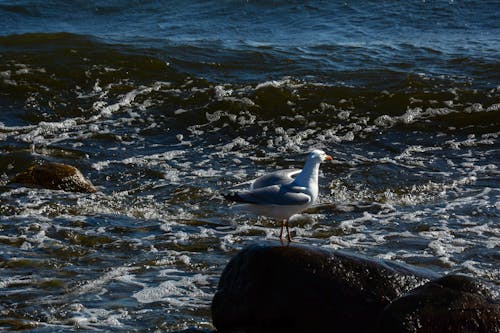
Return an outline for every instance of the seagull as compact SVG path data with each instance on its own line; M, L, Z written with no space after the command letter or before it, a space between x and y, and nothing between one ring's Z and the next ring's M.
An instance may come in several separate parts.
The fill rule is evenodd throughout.
M283 228L286 227L287 237L288 242L292 242L289 230L288 222L290 217L310 207L316 200L318 196L318 174L320 164L325 161L332 161L332 157L321 150L313 150L309 154L302 170L294 169L276 171L262 176L252 181L249 190L237 191L222 195L228 200L239 203L238 208L253 213L253 214L266 216L281 220L280 240L283 240Z

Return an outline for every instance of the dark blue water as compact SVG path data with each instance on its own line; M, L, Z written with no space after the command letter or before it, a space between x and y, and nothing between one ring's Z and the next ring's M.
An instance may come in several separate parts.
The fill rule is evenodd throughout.
M98 38L101 42L125 44L153 54L159 58L173 63L189 72L219 80L261 80L267 78L294 75L302 77L317 77L329 81L358 81L373 72L420 73L457 77L463 80L472 79L480 86L494 85L498 79L498 54L500 29L498 23L500 6L497 1L468 1L462 2L436 1L428 3L419 1L404 2L392 1L356 2L352 3L321 1L291 3L287 1L226 1L218 2L192 1L187 4L168 1L116 1L105 5L94 1L69 2L7 1L0 5L2 20L0 26L3 36L35 32L48 33L66 32Z
M352 251L403 262L444 273L459 272L497 283L500 279L500 181L498 168L500 152L500 4L496 1L395 1L359 2L219 1L215 2L126 1L0 1L0 329L40 332L84 330L117 331L175 331L191 326L211 328L209 305L221 271L229 259L246 244L277 239L278 225L267 218L239 215L219 193L274 169L301 167L306 151L319 147L334 156L334 163L321 165L319 206L291 221L297 242ZM32 164L50 161L75 165L100 189L96 194L81 194L25 187L9 183L9 179Z

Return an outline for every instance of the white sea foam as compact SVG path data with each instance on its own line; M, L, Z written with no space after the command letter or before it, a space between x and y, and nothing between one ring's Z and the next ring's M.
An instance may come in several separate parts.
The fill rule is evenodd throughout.
M142 86L138 88L132 90L121 96L120 100L116 103L110 104L103 100L95 102L93 107L97 111L99 111L99 116L92 117L92 120L96 120L101 117L108 118L121 109L131 107L137 96L147 94L153 91L157 91L170 87L170 83L157 81L151 86Z
M56 257L66 250L84 253L82 263L96 260L101 276L76 274L68 292L50 302L75 304L64 319L66 324L93 329L103 326L127 330L125 322L165 304L167 311L185 308L196 311L208 308L220 271L230 256L246 245L264 239L276 242L280 224L272 220L234 214L217 194L218 190L246 180L273 168L300 167L299 153L319 145L333 150L338 161L323 168L320 174L320 202L326 206L303 218L294 217L291 230L298 242L365 253L372 256L429 266L441 273L459 271L495 280L500 276L495 266L494 250L500 246L500 233L496 219L500 209L498 188L483 186L484 181L498 177L498 166L493 163L499 133L476 134L466 137L439 133L435 141L389 142L396 148L378 151L378 145L365 149L358 140L366 134L378 140L380 130L399 124L410 124L441 115L464 111L457 101L435 102L432 109L411 105L399 116L382 115L374 120L350 107L347 99L334 105L321 102L309 114L331 113L332 124L320 124L301 114L284 114L279 116L294 126L279 125L245 109L256 106L252 96L267 87L293 89L301 84L285 80L261 83L255 87L215 86L212 99L243 105L239 111L208 107L193 111L183 104L155 113L150 109L159 102L149 93L157 91L179 97L202 90L212 93L212 88L183 87L175 90L166 82L137 87L117 97L110 97L112 87L96 81L92 89L81 96L93 102L96 115L89 120L78 117L26 126L6 126L0 123L1 139L35 144L34 157L52 156L55 152L44 148L51 145L64 147L67 142L76 150L85 151L90 141L97 156L91 158L91 172L101 184L102 192L89 195L19 187L6 188L0 195L1 204L16 214L0 217L5 235L0 237L1 242L7 244L5 257L22 262L29 256L44 252L63 272L78 273L81 266ZM372 165L407 172L416 180L386 181L370 186ZM107 297L113 299L113 287L120 286L124 302L140 303L132 316L119 309L108 310ZM16 274L0 283L19 292L46 281ZM171 145L151 145L142 129L175 137ZM172 117L199 119L199 123L188 122L188 128L177 129L164 119ZM70 236L104 237L104 244L84 245ZM499 104L471 106L466 112L497 112ZM116 267L108 257L117 254L126 258L123 248L130 249L130 258ZM227 139L224 132L234 127L238 133ZM112 144L101 144L99 134L105 134ZM256 152L256 142L261 142L265 157ZM102 304L107 311L88 305L93 302ZM287 107L298 107L297 100L289 100ZM64 321L57 317L54 322L59 325ZM143 176L151 170L153 176Z
M106 286L110 281L119 279L135 269L132 267L123 266L113 268L98 278L87 282L80 285L73 290L70 294L85 294L90 292L100 294L107 292Z
M64 321L66 325L70 325L80 329L86 329L93 330L102 327L108 327L118 329L126 329L127 327L122 321L131 319L128 311L119 309L117 310L110 310L99 308L88 308L79 303L69 304L68 318Z
M208 305L212 296L201 289L209 284L206 276L202 274L196 274L192 276L183 276L183 273L170 270L165 270L159 275L168 280L161 283L157 286L144 288L140 291L133 294L133 296L139 303L165 302L176 307L181 307L204 306Z

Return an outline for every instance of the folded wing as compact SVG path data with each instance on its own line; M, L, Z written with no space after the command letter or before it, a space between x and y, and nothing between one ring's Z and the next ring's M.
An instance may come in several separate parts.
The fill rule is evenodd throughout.
M253 190L274 185L282 185L291 183L294 179L293 177L301 171L300 169L288 169L286 170L281 170L269 173L262 176L256 179L251 183L250 190Z
M302 188L292 188L285 186L274 185L272 186L263 187L252 190L235 192L223 196L227 199L236 202L262 205L303 205L308 203L312 200L311 196L301 191Z

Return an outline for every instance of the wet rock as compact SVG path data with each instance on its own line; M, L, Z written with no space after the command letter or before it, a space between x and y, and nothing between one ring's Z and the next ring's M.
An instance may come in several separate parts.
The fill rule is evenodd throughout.
M25 171L19 174L12 179L12 183L20 183L25 185L74 192L85 192L92 193L97 191L90 181L87 180L77 168L69 165L58 163L46 163L42 165L35 165L31 166Z
M374 332L377 328L380 313L391 300L422 284L438 276L428 272L414 269L408 266L364 257L344 252L292 244L288 246L265 244L249 246L237 254L224 269L212 305L212 317L214 326L221 332Z
M384 311L381 318L381 332L388 333L396 332L429 333L437 332L442 333L448 332L487 333L500 332L500 302L497 295L483 283L469 277L460 275L449 275L430 282L393 301Z

